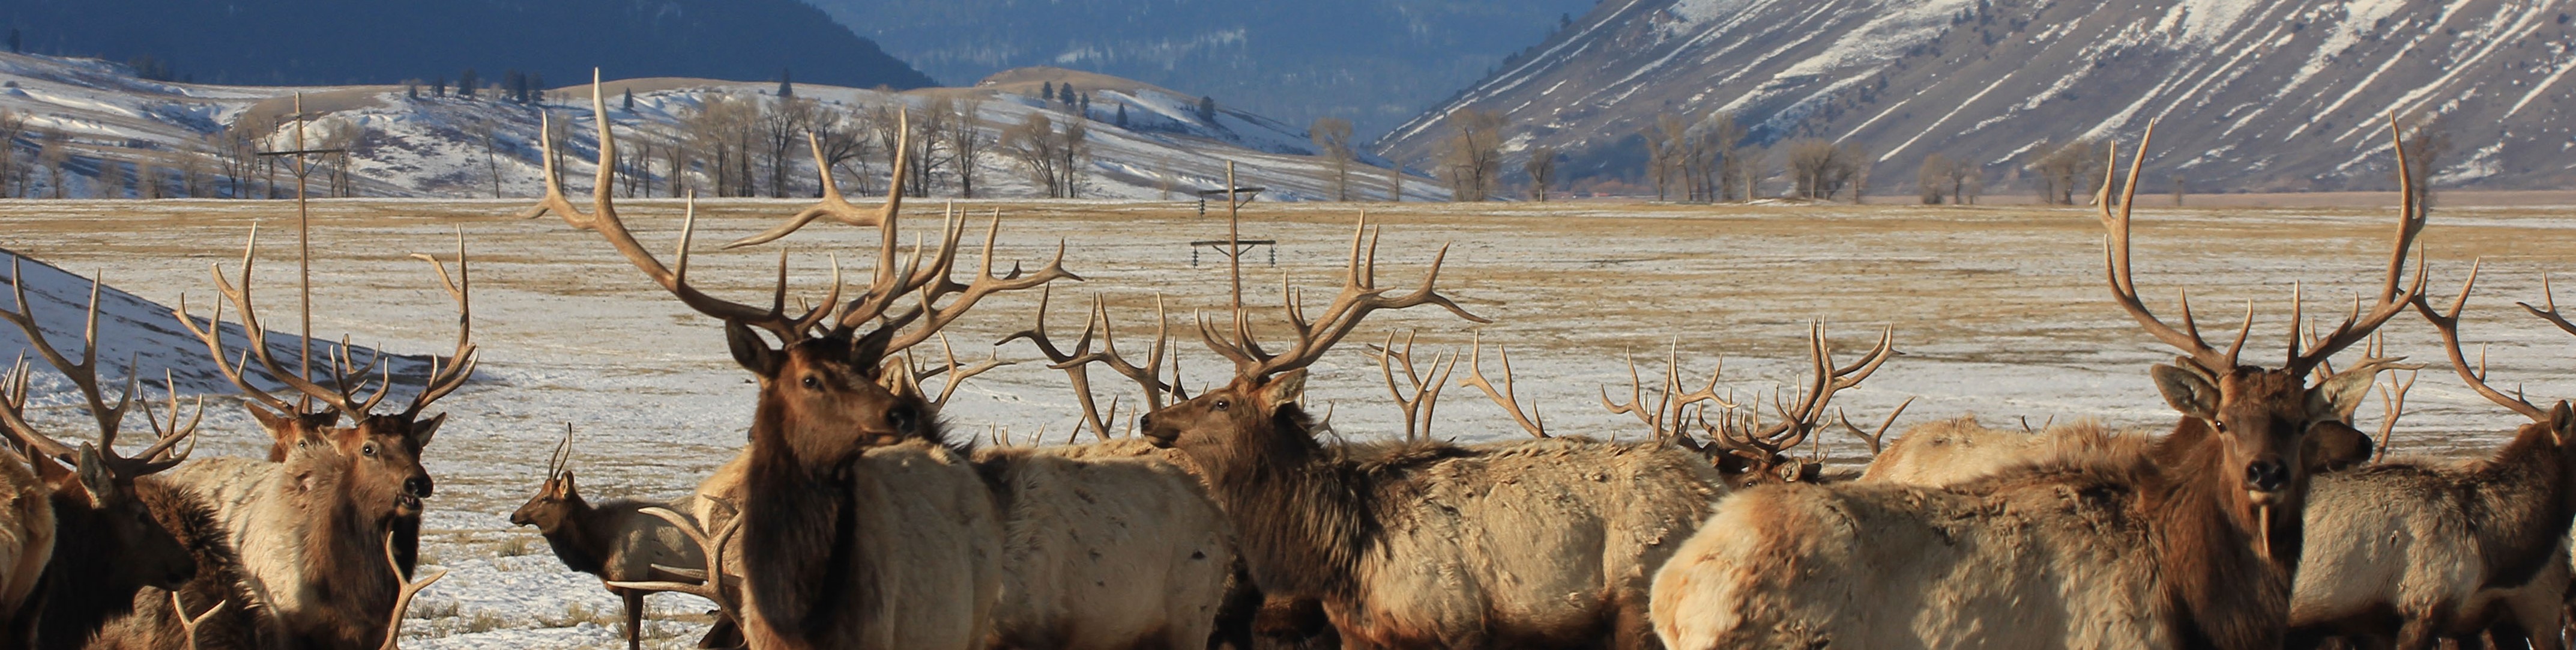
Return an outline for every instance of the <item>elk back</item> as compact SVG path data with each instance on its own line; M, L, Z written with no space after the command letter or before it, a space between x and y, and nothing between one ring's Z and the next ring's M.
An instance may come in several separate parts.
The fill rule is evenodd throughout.
M1223 596L1235 548L1231 525L1196 476L1157 456L1134 456L1129 449L1042 450L1005 448L981 450L974 460L992 486L1001 509L1004 537L1002 560L1004 600L992 613L995 647L1094 648L1197 648L1207 643Z
M915 440L869 449L855 461L845 488L852 537L837 558L742 558L743 564L781 561L807 564L819 571L828 566L849 567L834 590L845 609L829 615L819 647L861 650L974 650L989 634L992 609L1000 596L1002 531L992 493L967 460L947 448ZM755 589L743 589L744 631L755 640L765 638ZM743 546L737 537L726 549L727 557L738 557Z

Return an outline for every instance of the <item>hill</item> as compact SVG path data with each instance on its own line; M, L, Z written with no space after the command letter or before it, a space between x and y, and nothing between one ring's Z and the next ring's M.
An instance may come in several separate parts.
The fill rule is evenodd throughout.
M857 87L920 87L931 80L799 0L447 0L439 2L390 2L378 0L0 0L0 22L18 42L15 51L94 57L141 63L152 76L226 84L297 85L383 84L456 77L471 68L485 81L503 83L506 71L522 71L561 83L586 78L589 67L604 60L643 75L775 80L786 70L797 80Z
M1806 3L1730 0L1616 0L1605 2L1527 57L1378 140L1378 151L1412 164L1429 159L1443 134L1439 117L1466 107L1503 111L1525 135L1512 146L1554 145L1573 154L1572 174L1636 177L1645 157L1637 132L1661 114L1734 113L1758 146L1806 136L1859 144L1872 154L1879 186L1908 185L1924 157L1936 152L1979 164L1989 184L2012 183L2029 157L2078 138L2109 138L2132 144L2150 120L2161 120L2145 178L2159 190L2178 177L2197 191L2309 191L2391 188L2386 115L2434 121L2456 146L2440 158L2437 184L2494 189L2562 188L2576 178L2565 150L2575 132L2567 73L2576 66L2569 2L2272 0L1834 0Z

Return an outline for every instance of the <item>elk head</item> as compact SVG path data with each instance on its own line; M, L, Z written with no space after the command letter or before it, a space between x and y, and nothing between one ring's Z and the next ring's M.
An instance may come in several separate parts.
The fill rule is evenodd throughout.
M536 526L542 534L552 534L577 512L584 510L584 502L578 493L573 473L568 467L572 427L567 423L565 438L550 456L546 478L537 493L511 515L510 522L517 526Z
M182 440L191 440L202 415L202 399L184 424L175 390L169 395L167 421L156 416L150 400L136 401L140 383L129 363L128 380L118 400L106 400L97 374L99 282L93 277L80 361L74 362L50 342L31 311L19 258L12 255L10 281L16 309L0 312L0 318L18 326L38 355L62 374L83 397L85 410L93 416L98 439L73 447L44 432L26 418L33 372L23 357L0 376L0 434L30 459L40 479L49 485L62 539L55 552L56 565L80 574L58 579L112 587L89 592L107 598L131 598L131 590L145 585L174 590L195 576L194 556L151 513L135 494L137 479L175 467L194 449L174 449ZM138 405L157 439L140 454L130 457L119 455L114 446L131 407ZM90 571L108 570L109 575L90 575ZM164 387L175 385L166 375Z
M2415 282L2401 291L2406 256L2424 224L2399 145L2399 179L2405 195L2394 243L2375 302L2365 314L2356 296L2352 313L2326 334L2303 341L2299 308L2302 296L2295 290L2287 356L2279 369L2239 363L2239 353L2252 329L2252 304L2234 343L2222 353L2200 337L2186 297L2181 305L2183 328L2166 325L2142 303L2131 279L2129 221L2139 171L2154 127L2140 142L2116 215L2110 202L2112 179L2107 176L2096 198L2107 233L2105 240L2106 276L2116 302L2152 336L2185 352L2172 363L2152 366L2151 377L2168 404L2185 416L2175 435L2204 436L2215 441L2216 481L2236 494L2240 520L2258 523L2265 530L2296 526L2311 464L2305 457L2310 432L2323 422L2340 423L2367 395L2377 373L2399 359L2370 359L2309 385L2305 379L2332 355L2365 338L2411 302L2420 299L2424 277L2420 267Z
M918 245L907 259L899 257L898 193L872 216L843 201L825 172L826 199L768 232L730 244L729 248L776 240L821 217L879 228L880 240L873 280L859 297L844 304L838 263L829 297L799 316L786 313L787 253L780 251L778 285L770 307L757 307L711 297L688 284L690 246L694 233L694 194L690 198L675 266L666 267L637 241L613 206L616 150L595 70L592 103L598 129L600 163L590 213L575 209L563 189L547 142L546 197L525 216L554 213L576 228L597 231L639 270L691 308L724 321L732 358L759 378L760 394L753 436L780 444L810 472L833 467L869 446L911 439L940 440L935 402L920 393L910 366L888 357L926 341L990 294L1042 286L1058 279L1080 279L1062 268L1063 247L1046 267L1026 274L1016 267L999 276L993 271L1000 219L996 211L984 242L980 267L973 280L960 284L954 277L965 229L952 208L935 251L926 254ZM906 163L898 153L896 187L901 185Z
M1421 285L1411 293L1391 297L1376 282L1375 235L1362 216L1356 227L1342 290L1319 318L1310 318L1296 294L1283 292L1283 310L1290 329L1290 347L1279 353L1267 352L1252 335L1237 285L1232 332L1221 333L1204 318L1198 325L1205 345L1236 364L1236 377L1226 385L1151 412L1140 421L1139 431L1158 446L1181 449L1211 471L1232 465L1220 459L1250 457L1273 458L1273 450L1297 453L1319 449L1310 419L1298 405L1307 377L1305 369L1358 326L1368 313L1433 304L1471 322L1490 322L1470 313L1434 290L1446 252L1445 245L1434 259Z
M2509 395L2490 386L2486 380L2487 370L2483 351L2474 369L2463 354L2458 330L2460 316L2477 277L2477 264L2473 268L2448 313L2434 311L2424 296L2417 296L2414 306L2440 333L2456 374L2477 393L2493 402L2531 420L2516 432L2514 447L2536 441L2558 453L2564 466L2576 466L2576 412L2572 412L2569 402L2563 400L2546 409L2534 405L2518 395ZM2544 306L2536 307L2526 303L2516 303L2528 312L2570 334L2576 334L2576 325L2561 315L2554 305L2554 292L2544 276ZM2560 473L2569 488L2576 489L2576 471L2566 471Z

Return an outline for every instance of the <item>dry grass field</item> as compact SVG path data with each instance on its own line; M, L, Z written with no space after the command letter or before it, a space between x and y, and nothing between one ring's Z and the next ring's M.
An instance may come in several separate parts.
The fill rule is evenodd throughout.
M1557 433L1630 438L1645 431L1599 406L1603 386L1624 397L1630 352L1653 384L1672 345L1696 383L1724 357L1723 383L1748 398L1797 380L1808 322L1822 318L1847 357L1891 326L1903 356L1837 401L1861 421L1917 397L1898 426L1973 413L1994 425L2096 416L2119 425L2162 426L2174 417L2146 381L2145 366L2171 355L2111 304L2102 285L2101 228L2090 208L1899 206L1683 206L1585 201L1561 204L1254 204L1245 210L1243 236L1280 241L1245 257L1246 300L1274 323L1282 276L1319 306L1335 291L1359 211L1381 231L1379 284L1409 289L1442 244L1451 246L1440 286L1482 317L1486 346L1511 349L1524 403L1536 401ZM319 201L314 207L316 334L407 353L445 352L455 331L452 307L412 252L446 252L461 229L472 252L482 380L440 404L455 415L426 455L441 488L431 505L430 561L456 569L415 607L416 649L500 643L607 646L615 636L615 600L555 562L530 530L510 530L504 518L536 485L546 451L567 421L581 432L574 464L591 496L679 496L740 444L754 388L727 357L718 326L663 295L599 239L553 218L514 219L524 202ZM2140 289L2162 313L2188 288L2208 330L2232 329L2249 300L2259 316L2247 358L2274 359L2283 347L2293 283L2304 283L2310 319L2339 319L2357 291L2374 291L2395 219L2388 208L2164 207L2141 199L2137 233ZM1221 318L1228 284L1222 258L1202 249L1194 267L1188 241L1224 238L1226 222L1182 203L966 202L970 248L996 210L1004 217L998 266L1041 264L1063 242L1066 267L1087 280L1058 286L1050 325L1061 342L1079 333L1084 301L1099 294L1118 323L1122 351L1142 355L1158 295L1181 333L1195 313ZM165 303L213 298L208 264L236 265L247 227L262 224L260 279L269 322L290 321L294 262L293 204L277 202L72 202L0 202L0 245ZM2576 342L2512 305L2540 299L2542 274L2576 267L2576 223L2565 206L2457 206L2437 210L2423 239L2437 299L2448 300L2475 257L2486 265L2464 334L2489 346L2497 386L2525 385L2534 400L2576 398ZM1027 344L989 345L1028 324L1039 299L1035 293L993 297L950 330L958 355L1019 362L971 380L943 415L957 435L1063 442L1077 415L1061 372L1047 370ZM2395 437L2399 453L2483 454L2517 418L2473 396L2445 369L2432 329L2410 314L2386 327L2389 351L2429 362ZM1341 436L1370 439L1402 430L1361 340L1415 328L1428 355L1464 346L1475 326L1437 312L1381 313L1316 369L1310 396ZM779 247L715 250L800 207L792 201L725 200L700 206L696 284L745 303L766 299ZM860 282L875 258L875 231L819 223L787 241L796 295L820 296L834 256ZM1433 434L1466 441L1524 435L1473 389L1450 389ZM631 201L624 212L649 246L668 252L678 237L678 203ZM199 453L251 454L262 436L227 407ZM1176 340L1191 387L1221 382L1227 369L1193 340ZM918 200L906 212L904 239L935 237L941 204ZM1864 462L1856 441L1834 433L1821 450L1839 464ZM695 639L690 616L654 628L670 648ZM704 603L667 595L654 601L665 615L703 612ZM2364 429L2377 426L2377 405L2363 408ZM1104 391L1131 387L1097 372Z

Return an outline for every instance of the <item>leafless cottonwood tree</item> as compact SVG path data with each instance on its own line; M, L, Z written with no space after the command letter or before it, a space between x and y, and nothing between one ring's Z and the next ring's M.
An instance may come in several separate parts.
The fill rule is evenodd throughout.
M1918 196L1923 204L1942 204L1945 198L1952 196L1950 186L1950 170L1955 164L1945 155L1937 152L1929 155L1924 159L1919 169L1917 178Z
M1556 181L1556 160L1558 153L1555 147L1543 145L1531 148L1530 157L1523 165L1525 173L1529 176L1531 184L1530 196L1532 200L1543 202L1548 200L1550 190Z
M65 197L65 187L67 179L66 166L70 157L68 133L57 130L45 130L40 138L41 143L38 155L38 162L45 171L49 187L50 198L60 199Z
M2034 148L2033 159L2026 167L2032 174L2044 203L2072 205L2076 196L2090 194L2098 187L2098 177L2102 175L2103 148L2096 140L2080 139L2061 146L2052 147L2045 143Z
M1338 201L1351 201L1349 177L1355 154L1353 143L1353 126L1347 119L1327 116L1317 118L1310 127L1309 136L1326 162L1327 190Z
M14 181L22 178L24 165L19 158L17 141L26 134L28 127L25 114L11 109L0 109L0 181ZM21 183L13 187L0 188L6 196L23 196L26 190Z
M1078 193L1079 169L1088 157L1085 129L1079 121L1066 124L1060 130L1043 112L1032 112L1020 123L1004 131L999 146L1006 156L1017 162L1028 178L1042 189L1048 198L1072 198Z
M1853 187L1863 180L1867 164L1866 153L1857 143L1836 144L1818 138L1806 138L1788 143L1787 161L1798 195L1805 198L1830 200L1847 187Z
M1442 146L1442 164L1450 184L1453 201L1484 201L1490 199L1497 188L1502 169L1501 152L1502 133L1508 125L1508 119L1502 112L1468 108L1453 111L1446 119L1453 132Z
M771 198L784 198L794 189L791 168L804 152L805 139L819 110L819 102L813 98L786 96L774 98L758 118L762 164L767 174L767 191Z
M825 166L838 177L844 170L854 183L844 185L854 192L863 195L875 192L868 159L877 151L874 120L877 113L873 110L856 106L845 109L819 112L813 128L816 144L820 147Z
M977 184L983 169L983 160L996 140L984 133L980 113L986 102L979 96L968 96L952 103L953 116L942 124L943 129L937 134L950 154L951 164L958 186L958 196L962 198L974 198Z

